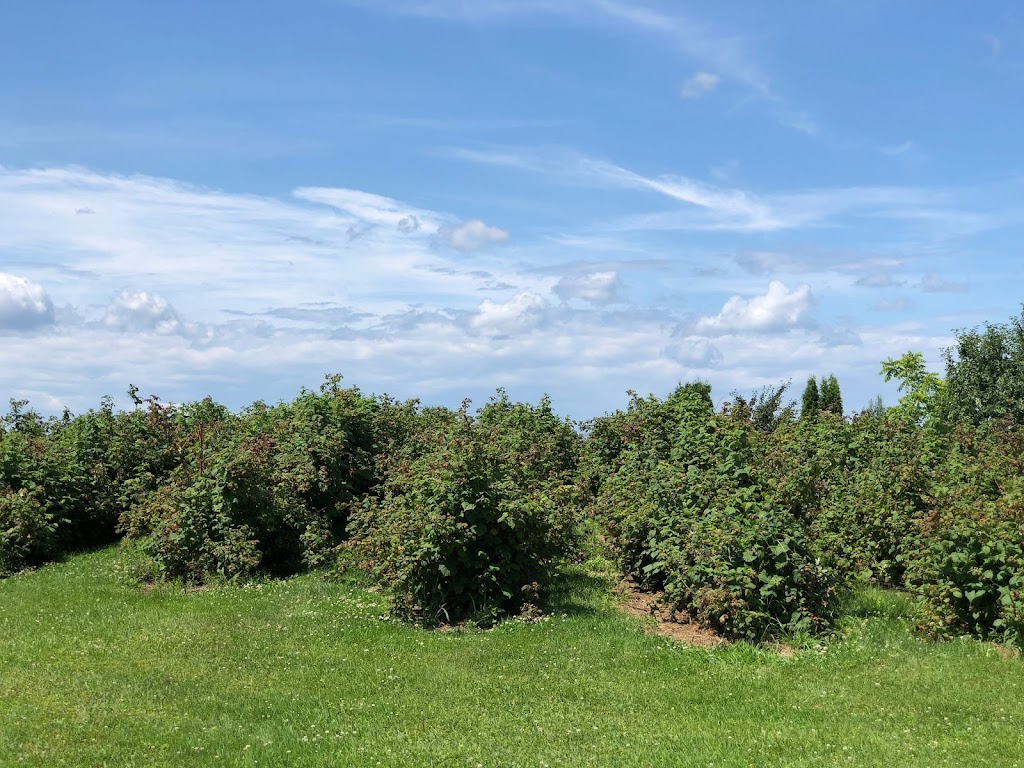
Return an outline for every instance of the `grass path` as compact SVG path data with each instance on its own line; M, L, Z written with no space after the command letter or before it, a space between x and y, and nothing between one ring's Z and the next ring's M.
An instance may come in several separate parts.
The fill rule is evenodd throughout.
M116 549L86 554L0 583L0 766L11 766L614 766L1024 766L1024 661L1002 657L993 646L970 642L930 644L911 636L905 614L910 606L898 597L867 591L855 601L840 638L789 659L744 645L712 649L686 648L644 633L639 621L618 613L598 581L579 575L569 582L560 613L537 624L509 623L489 632L430 633L380 619L386 608L379 596L311 576L247 587L187 593L164 589L144 592L119 573L121 556Z

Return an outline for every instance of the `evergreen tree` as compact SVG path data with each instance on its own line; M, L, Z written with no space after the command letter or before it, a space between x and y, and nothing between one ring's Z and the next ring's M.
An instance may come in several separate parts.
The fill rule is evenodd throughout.
M843 406L840 388L837 378L831 374L827 377L823 378L820 391L820 410L824 411L828 411L841 416L843 413Z
M816 416L820 405L820 400L819 391L816 379L812 374L809 378L805 389L802 396L801 419L811 419Z

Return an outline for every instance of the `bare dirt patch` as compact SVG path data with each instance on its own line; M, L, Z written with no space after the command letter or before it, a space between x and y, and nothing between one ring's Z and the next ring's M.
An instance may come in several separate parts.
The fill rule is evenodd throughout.
M619 587L622 598L620 605L624 613L641 618L653 619L654 623L647 623L645 628L650 633L669 637L678 642L697 647L712 648L726 641L712 631L691 622L680 621L678 616L673 616L661 606L658 593L648 593L640 591L631 583L626 582Z

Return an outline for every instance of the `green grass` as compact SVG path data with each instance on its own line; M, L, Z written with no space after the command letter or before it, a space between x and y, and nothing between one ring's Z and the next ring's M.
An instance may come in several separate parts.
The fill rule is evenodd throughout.
M686 648L644 633L640 623L617 612L602 583L579 572L567 580L558 613L536 624L506 623L491 631L427 632L382 619L386 605L378 595L310 576L244 588L222 588L189 593L167 588L144 591L122 574L123 557L116 549L86 554L0 583L0 766L496 766L768 766L1024 766L1024 662L1002 657L995 647L974 642L927 643L910 634L913 603L881 592L863 592L850 601L840 637L789 658L741 644L712 650Z

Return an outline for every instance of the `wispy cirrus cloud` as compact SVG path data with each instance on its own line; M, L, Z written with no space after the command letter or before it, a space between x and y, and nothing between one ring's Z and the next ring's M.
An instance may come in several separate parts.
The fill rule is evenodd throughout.
M702 70L682 87L683 97L690 98L707 93L725 79L737 84L751 97L767 105L769 112L779 124L807 135L817 135L821 128L807 110L794 107L779 92L751 49L749 42L732 30L726 32L703 20L682 11L677 5L664 2L625 2L621 0L474 0L468 3L461 0L337 0L347 4L373 9L380 12L469 24L506 23L530 17L583 26L612 26L617 31L628 30L660 39L663 44L701 66Z
M626 214L604 221L599 228L605 232L654 231L702 231L765 232L839 226L865 218L924 226L934 233L965 234L999 227L1015 219L1015 214L968 206L966 192L939 187L889 186L840 186L765 193L707 182L676 174L646 175L607 160L559 148L542 149L501 147L497 148L449 148L445 153L459 160L540 175L556 184L602 190L623 190L654 193L681 205L675 209Z

